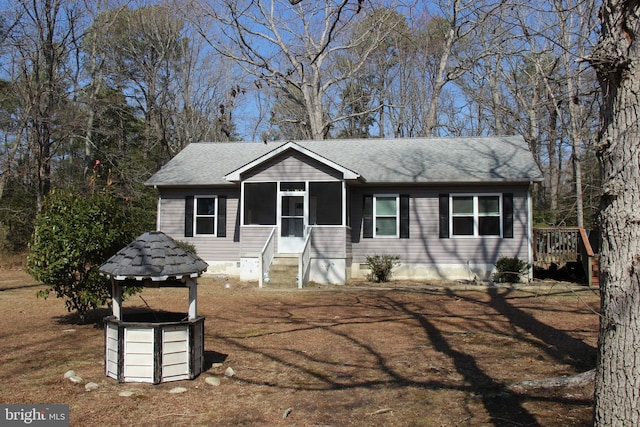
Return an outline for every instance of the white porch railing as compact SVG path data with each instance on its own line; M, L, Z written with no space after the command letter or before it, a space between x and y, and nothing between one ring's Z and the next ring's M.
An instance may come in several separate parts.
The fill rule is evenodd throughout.
M271 232L261 252L259 263L260 272L259 283L259 288L263 287L265 277L267 276L268 272L275 255L275 243L276 227L274 227Z
M298 276L297 285L300 290L303 286L308 282L308 273L310 264L311 252L310 248L311 248L310 244L313 227L309 227L307 231L303 249L298 258Z

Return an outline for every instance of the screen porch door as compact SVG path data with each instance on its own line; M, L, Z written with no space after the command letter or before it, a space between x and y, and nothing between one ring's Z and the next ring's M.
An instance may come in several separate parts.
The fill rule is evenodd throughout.
M304 243L304 232L307 225L306 192L304 188L304 183L298 183L298 188L290 189L291 186L281 187L279 198L279 231L278 252L283 253L298 253L302 251Z

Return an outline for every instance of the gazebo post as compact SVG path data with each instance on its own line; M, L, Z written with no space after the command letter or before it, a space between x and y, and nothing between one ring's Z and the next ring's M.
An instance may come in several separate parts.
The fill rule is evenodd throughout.
M191 320L196 319L197 315L197 280L194 278L187 278L186 283L187 288L188 286L189 292L189 300L188 315L188 319Z
M112 278L111 280L112 284L112 307L113 315L117 320L121 320L122 293L122 287L117 284L116 280Z

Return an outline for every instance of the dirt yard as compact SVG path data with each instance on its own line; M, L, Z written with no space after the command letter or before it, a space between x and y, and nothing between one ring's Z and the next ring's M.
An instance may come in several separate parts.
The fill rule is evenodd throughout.
M255 284L218 279L200 279L198 313L205 316L205 343L206 371L194 380L157 385L120 383L104 375L104 338L101 319L109 313L104 309L95 314L93 324L77 325L67 313L62 300L51 297L47 300L35 298L40 286L20 270L0 271L0 403L69 403L71 426L563 426L581 426L591 424L592 387L516 393L507 391L510 384L519 381L572 375L594 367L599 305L597 291L551 282L517 290L473 285L393 282L387 288L363 282L341 287L313 287L303 290L259 290ZM146 289L141 295L153 310L187 311L186 289ZM74 384L62 376L71 368L84 379L84 384ZM124 307L146 306L140 297L132 297ZM100 388L85 392L86 382L96 382ZM208 385L206 377L219 377L220 385ZM187 388L182 394L168 393L174 386ZM224 377L228 366L236 372L234 377ZM131 397L119 396L122 391L132 391Z

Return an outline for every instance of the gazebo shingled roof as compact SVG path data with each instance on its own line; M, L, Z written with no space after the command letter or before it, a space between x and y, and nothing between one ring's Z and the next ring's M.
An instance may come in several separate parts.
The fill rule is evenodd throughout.
M99 271L106 276L115 280L124 280L129 279L142 280L149 279L153 281L164 281L170 279L181 279L185 277L199 277L208 267L207 263L195 255L187 252L178 246L177 242L162 232L156 231L143 233L135 240L115 254L99 267Z

